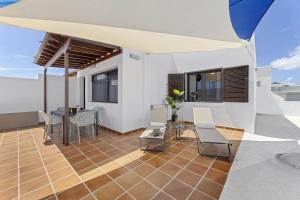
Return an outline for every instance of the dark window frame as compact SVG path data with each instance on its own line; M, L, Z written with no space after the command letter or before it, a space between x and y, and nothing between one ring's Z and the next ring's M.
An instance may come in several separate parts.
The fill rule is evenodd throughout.
M117 73L117 82L119 79L119 75L118 68L116 68L111 70L101 72L99 73L94 74L91 76L92 88L92 102L103 103L105 103L118 104L119 88L118 89L119 85L118 83L117 88L117 96L116 101L110 101L109 96L110 96L110 92L111 92L109 88L109 84L107 84L107 101L103 101L95 100L94 97L94 77L104 74L105 74L109 77L108 73L109 74L115 72Z
M185 100L185 102L205 102L222 103L223 101L224 89L223 68L213 68L215 69L211 69L198 71L189 72L185 73L185 77L187 78L186 83L186 88L187 94ZM205 94L205 80L201 88L201 96L200 100L198 100L192 101L189 93L190 89L190 76L193 75L201 74L202 76L205 74L209 73L213 73L216 72L220 72L221 74L221 95L220 99L217 99L207 98Z

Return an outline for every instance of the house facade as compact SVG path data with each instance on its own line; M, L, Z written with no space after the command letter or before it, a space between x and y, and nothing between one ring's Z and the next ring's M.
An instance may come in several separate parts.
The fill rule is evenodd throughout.
M249 44L239 48L219 50L203 52L179 53L165 54L151 54L139 52L123 48L122 53L116 56L95 65L89 67L78 72L80 97L78 100L79 104L87 109L91 109L97 106L104 107L102 125L117 132L124 133L141 128L146 127L151 106L157 104L165 104L165 98L170 90L174 88L185 90L185 100L179 113L179 118L185 121L192 122L192 108L198 106L211 107L217 125L228 127L240 128L250 132L254 131L254 125L256 109L255 102L256 98L255 85L255 46L253 40ZM175 83L172 77L177 77Z
M273 83L272 86L272 91L276 94L284 98L285 101L300 101L300 86L289 85L278 83Z

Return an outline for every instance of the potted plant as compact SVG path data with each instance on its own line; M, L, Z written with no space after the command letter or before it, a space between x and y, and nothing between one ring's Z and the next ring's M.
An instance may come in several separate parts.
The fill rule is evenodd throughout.
M175 122L177 118L177 111L183 106L180 106L180 103L183 102L183 98L184 92L177 89L173 89L173 95L171 96L167 96L166 99L167 102L169 107L171 108L172 112L172 121Z

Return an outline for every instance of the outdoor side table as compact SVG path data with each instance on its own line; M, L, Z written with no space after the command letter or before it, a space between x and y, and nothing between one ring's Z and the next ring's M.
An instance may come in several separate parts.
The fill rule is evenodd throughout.
M155 151L162 151L165 149L166 137L166 127L149 127L142 133L138 139L140 140L140 148L144 150ZM147 144L143 147L142 148L143 142L147 142Z

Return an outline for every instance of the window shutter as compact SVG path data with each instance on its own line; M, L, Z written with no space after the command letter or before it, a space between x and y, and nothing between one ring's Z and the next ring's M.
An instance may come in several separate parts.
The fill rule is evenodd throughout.
M249 70L249 66L239 66L241 67L225 68L223 78L224 82L224 96L223 98L225 102L248 102L248 94Z
M168 77L168 95L172 97L174 96L173 91L173 89L178 89L182 91L186 90L185 89L185 75L183 74L169 74Z

